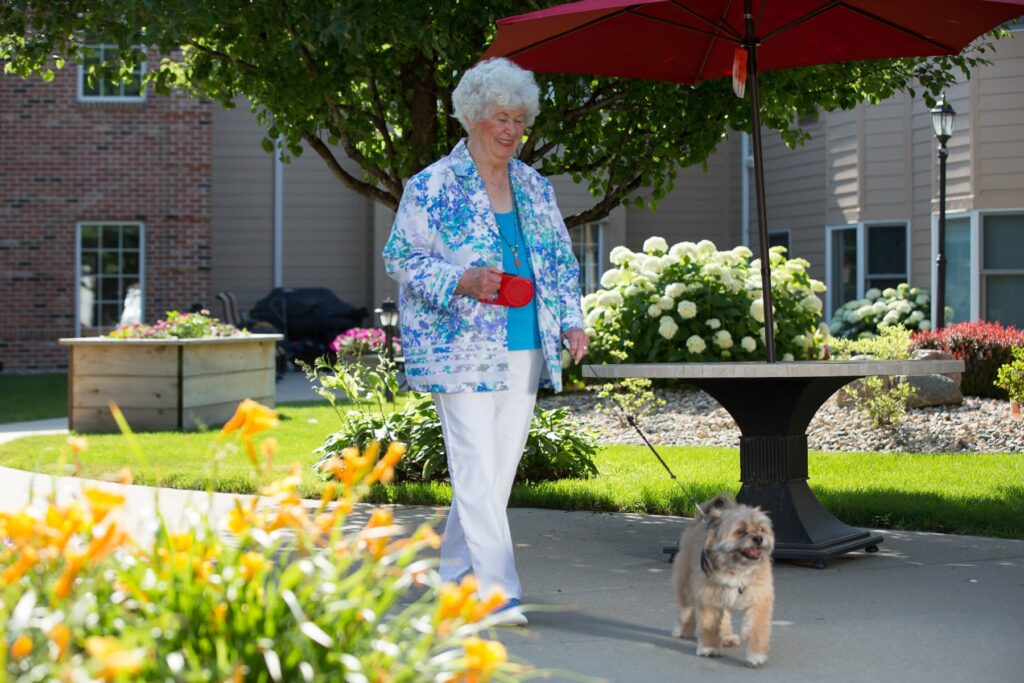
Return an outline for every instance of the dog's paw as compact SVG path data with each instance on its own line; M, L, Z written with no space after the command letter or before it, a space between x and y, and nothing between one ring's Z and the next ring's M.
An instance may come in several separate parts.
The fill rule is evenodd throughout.
M769 656L765 653L747 653L745 659L747 666L753 668L759 668L767 662Z
M720 656L720 654L717 649L717 648L705 646L698 646L696 653L698 656L707 657L716 657Z
M723 637L722 644L725 647L734 647L740 645L740 636L733 634Z

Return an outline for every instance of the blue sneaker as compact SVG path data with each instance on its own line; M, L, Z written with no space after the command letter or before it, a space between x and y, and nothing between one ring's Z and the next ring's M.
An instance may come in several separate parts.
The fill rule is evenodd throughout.
M510 626L515 627L528 625L528 621L521 609L521 601L516 598L512 598L494 612L492 615L493 624L497 626Z

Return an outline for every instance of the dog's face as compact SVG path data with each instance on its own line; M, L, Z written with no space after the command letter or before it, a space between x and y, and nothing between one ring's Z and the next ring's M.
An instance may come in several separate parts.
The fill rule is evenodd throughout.
M712 562L717 568L739 570L764 562L769 562L775 541L772 525L767 515L758 508L738 504L733 501L727 501L719 505L709 505L706 511L708 530L705 543L705 549Z

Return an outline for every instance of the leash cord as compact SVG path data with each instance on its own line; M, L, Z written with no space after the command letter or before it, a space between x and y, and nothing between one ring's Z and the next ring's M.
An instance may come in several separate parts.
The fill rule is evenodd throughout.
M631 413L627 413L618 403L612 401L616 408L625 419L628 424L633 427L644 443L661 464L671 478L679 486L687 500L693 505L697 512L703 520L707 519L706 515L700 506L693 498L683 484L672 471L667 464L654 447L641 429L635 415ZM600 380L591 364L583 367L589 368L593 379Z

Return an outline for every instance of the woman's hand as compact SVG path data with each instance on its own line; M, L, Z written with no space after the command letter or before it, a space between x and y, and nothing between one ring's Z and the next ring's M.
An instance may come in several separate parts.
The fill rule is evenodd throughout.
M488 300L496 298L500 287L502 270L491 267L473 267L468 269L463 273L455 290L455 294L468 296L478 300Z
M587 354L589 345L589 338L585 331L579 328L571 328L566 330L562 334L563 338L568 342L570 355L575 363L579 363L583 356Z

